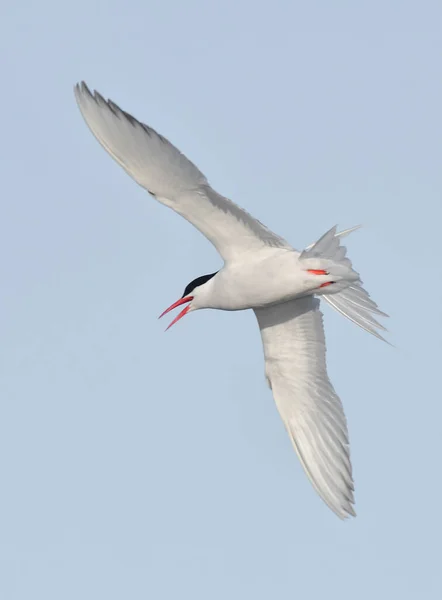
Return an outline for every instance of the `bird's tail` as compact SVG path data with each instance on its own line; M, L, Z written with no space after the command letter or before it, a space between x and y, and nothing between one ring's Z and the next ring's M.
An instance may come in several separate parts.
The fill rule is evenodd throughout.
M314 272L325 271L332 279L336 278L337 282L324 282L315 293L322 295L324 300L340 313L365 330L382 340L387 341L379 334L378 329L386 331L385 327L376 320L373 315L388 317L388 315L380 310L377 305L370 297L368 293L362 286L362 282L357 272L353 270L351 261L346 257L346 248L340 244L341 238L361 227L357 226L337 233L335 226L330 230L315 243L307 247L300 255L300 261L308 261L308 266L315 265L308 269Z

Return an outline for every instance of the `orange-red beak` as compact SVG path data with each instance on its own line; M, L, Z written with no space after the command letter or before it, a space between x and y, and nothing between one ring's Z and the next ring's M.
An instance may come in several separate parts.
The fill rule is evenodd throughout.
M162 313L159 317L160 318L174 309L181 305L192 301L195 298L192 296L188 296L180 299L174 303ZM185 316L190 309L190 305L187 305L170 324L166 329L166 331L176 323L183 317Z

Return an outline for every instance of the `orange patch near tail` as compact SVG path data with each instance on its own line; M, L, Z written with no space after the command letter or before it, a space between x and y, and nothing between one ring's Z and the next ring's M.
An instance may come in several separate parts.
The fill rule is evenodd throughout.
M315 275L326 275L329 273L325 270L319 269L308 269L307 271Z
M330 285L336 282L326 282L322 284L318 287L322 288Z

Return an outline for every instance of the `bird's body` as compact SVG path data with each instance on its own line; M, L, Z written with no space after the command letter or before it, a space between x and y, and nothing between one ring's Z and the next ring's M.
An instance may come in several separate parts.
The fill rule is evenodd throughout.
M271 248L264 252L241 256L225 265L205 286L203 298L197 297L196 309L201 302L203 308L209 308L225 310L241 310L253 308L259 308L294 299L308 292L313 288L318 286L317 276L313 276L300 267L299 253L294 250ZM327 276L322 276L324 281Z
M234 311L255 308L262 308L296 299L309 294L321 292L320 286L331 281L331 276L324 274L313 274L307 270L322 270L319 266L305 265L306 261L300 260L301 253L293 249L269 248L264 251L242 255L228 263L206 284L203 294L197 296L192 308L209 308ZM314 261L314 265L318 265L318 261Z
M384 328L374 319L373 314L384 315L370 298L340 243L341 238L354 229L338 233L334 227L301 253L238 206L212 189L204 175L166 139L122 110L112 101L105 101L96 91L93 96L84 83L75 87L76 98L85 121L97 139L126 172L159 201L176 211L201 231L213 244L224 259L224 265L218 272L197 278L186 287L183 297L166 310L163 314L181 305L187 305L171 324L193 310L208 308L231 311L253 309L257 317L263 343L267 378L280 414L302 464L315 489L332 510L341 518L354 514L353 484L346 421L342 406L327 375L325 357L325 341L318 296L322 297L337 310L363 328L380 338L377 328Z

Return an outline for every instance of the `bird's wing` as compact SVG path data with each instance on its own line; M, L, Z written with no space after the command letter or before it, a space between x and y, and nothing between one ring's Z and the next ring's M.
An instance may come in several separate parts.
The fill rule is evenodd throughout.
M326 367L326 346L319 300L310 296L271 307L255 309L263 343L267 378L279 412L303 467L317 492L330 508L341 518L355 514L353 507L354 502L352 473L346 420L341 402L328 377Z
M75 86L74 90L76 99L84 120L98 141L135 181L148 191L162 203L173 209L191 223L211 241L225 261L241 252L256 250L266 246L290 248L286 241L272 232L233 202L215 192L199 169L165 138L121 109L110 100L106 101L97 91L92 94L84 82Z

